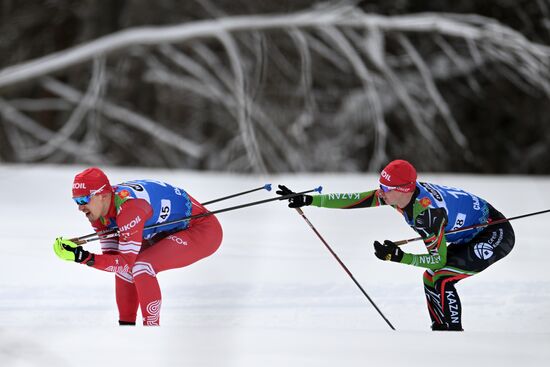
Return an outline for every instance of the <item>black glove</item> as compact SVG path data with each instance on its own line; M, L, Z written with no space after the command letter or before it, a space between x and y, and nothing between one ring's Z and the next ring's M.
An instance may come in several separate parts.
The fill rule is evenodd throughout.
M55 241L53 247L56 254L60 259L68 261L73 261L79 263L84 263L90 266L94 265L95 259L95 255L83 249L83 247L70 240L65 239L58 237Z
M374 242L375 256L382 260L389 261L400 262L403 257L404 253L395 243L389 240L385 240L383 245L377 241Z
M93 265L95 261L95 255L85 250L84 250L82 246L78 246L75 248L69 248L66 246L64 246L65 249L70 251L74 251L75 256L75 260L74 261L78 263L83 263L83 262L89 266Z
M298 195L287 199L289 202L288 207L293 208L298 208L304 206L311 205L312 201L313 201L313 197L309 195ZM280 190L276 190L276 194L283 196L294 194L296 193L294 192L283 185L278 185L278 186Z

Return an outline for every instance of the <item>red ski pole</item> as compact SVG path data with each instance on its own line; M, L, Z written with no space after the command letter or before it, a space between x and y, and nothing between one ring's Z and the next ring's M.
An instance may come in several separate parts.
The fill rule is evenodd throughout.
M394 326L390 322L385 316L374 302L359 283L350 271L338 256L332 249L325 239L322 236L305 215L301 208L295 208L297 212L298 212L321 241L327 249L340 265L364 295L376 310L389 326L393 330L395 330Z

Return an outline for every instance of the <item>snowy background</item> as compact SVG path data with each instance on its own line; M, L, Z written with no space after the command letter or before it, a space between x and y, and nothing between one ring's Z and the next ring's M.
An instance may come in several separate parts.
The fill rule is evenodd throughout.
M298 214L279 201L217 215L224 229L224 242L216 254L187 268L169 271L158 275L164 295L160 328L118 328L113 275L56 259L51 248L56 235L72 236L90 233L90 226L69 197L72 178L83 166L4 165L0 167L0 234L3 242L0 248L0 366L88 366L128 364L164 366L321 366L350 365L419 366L440 362L448 366L481 365L514 366L544 366L550 361L550 273L546 264L548 214L515 221L516 247L510 255L486 271L457 285L462 300L464 333L431 333L419 268L382 262L373 257L372 241L388 239L397 240L416 236L391 208L344 210L305 208L305 213L396 328L392 332ZM181 171L105 168L113 183L129 179L152 178L180 185L201 202L268 183L283 183L295 190L306 190L323 184L325 193L363 191L376 187L376 175L315 175L261 176ZM550 177L420 175L419 179L463 188L485 198L506 215L512 216L550 208ZM265 191L211 205L212 210L275 196ZM407 244L405 251L422 252L421 243ZM98 252L98 244L89 244L88 249Z

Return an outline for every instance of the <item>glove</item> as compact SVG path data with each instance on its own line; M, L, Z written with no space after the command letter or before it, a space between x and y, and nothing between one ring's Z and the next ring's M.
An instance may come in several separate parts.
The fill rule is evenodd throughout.
M403 257L404 253L395 243L389 240L385 240L383 245L377 241L374 242L375 256L382 260L389 261L400 262Z
M298 208L304 206L311 205L312 201L313 201L313 197L309 195L298 195L287 199L289 202L288 207L293 208ZM278 186L280 190L276 191L276 194L283 196L294 194L297 194L283 185L278 185Z
M85 250L80 246L69 240L58 237L55 241L53 245L54 252L60 259L68 261L73 261L79 263L85 263L90 266L94 265L95 256L89 252Z

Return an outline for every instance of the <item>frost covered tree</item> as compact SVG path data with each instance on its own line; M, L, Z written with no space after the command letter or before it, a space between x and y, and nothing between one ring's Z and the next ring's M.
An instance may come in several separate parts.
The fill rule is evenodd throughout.
M254 172L378 170L389 158L406 157L421 169L488 172L550 172L549 164L540 160L550 150L550 127L544 124L550 92L550 49L543 40L533 40L493 18L472 14L432 12L386 15L369 12L357 0L314 4L305 9L278 14L275 8L262 14L230 15L219 2L195 1L210 17L161 26L132 26L114 31L105 25L104 35L5 66L0 71L0 160L20 162L74 162L179 167ZM514 121L498 118L499 110L506 109L505 98L494 98L493 88L500 93L527 96ZM548 5L539 0L538 12L548 28ZM155 12L170 14L172 1L161 1ZM463 107L474 99L482 112Z

